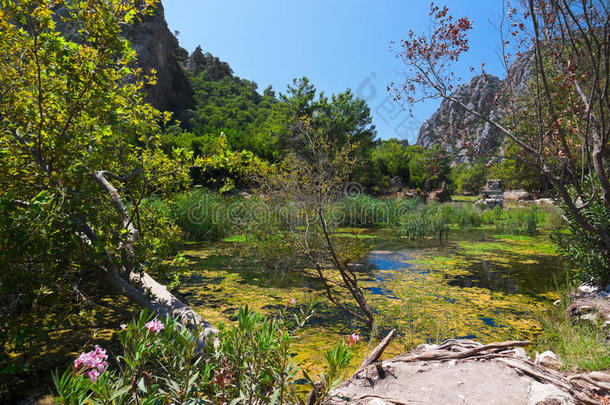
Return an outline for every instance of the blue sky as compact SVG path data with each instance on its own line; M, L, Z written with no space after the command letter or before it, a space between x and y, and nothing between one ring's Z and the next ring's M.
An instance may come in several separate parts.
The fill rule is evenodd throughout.
M411 143L415 142L420 124L434 112L440 102L435 100L416 105L411 118L400 104L392 101L385 87L392 81L400 79L401 66L389 44L406 37L408 31L425 32L429 26L429 2L421 0L315 0L303 1L279 0L163 0L166 18L171 31L179 31L179 43L191 53L197 45L228 62L237 76L257 82L261 90L271 84L276 91L284 92L287 84L297 77L308 76L318 89L329 95L350 88L369 103L379 137L406 139ZM502 0L473 1L463 0L446 0L452 14L457 17L466 15L474 20L474 30L470 33L471 50L456 66L455 72L466 82L473 76L468 67L485 62L487 72L501 76L503 72L497 53L499 49L499 33L494 25L499 19Z

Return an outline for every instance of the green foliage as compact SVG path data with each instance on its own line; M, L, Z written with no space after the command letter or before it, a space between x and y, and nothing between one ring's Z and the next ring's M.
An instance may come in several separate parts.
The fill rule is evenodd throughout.
M523 189L533 192L544 190L545 184L544 177L538 169L531 165L523 162L519 154L519 149L513 142L508 139L504 158L495 160L489 168L489 178L500 179L506 189Z
M409 159L407 153L407 149L397 139L381 140L372 150L370 154L370 163L372 170L371 178L378 182L381 178L381 183L384 187L388 187L390 180L395 177L399 177L405 186L409 183Z
M411 239L431 237L442 237L442 233L448 229L446 220L439 212L437 204L421 204L411 211L405 213L400 219L400 224L396 231L399 236Z
M188 240L195 241L203 241L220 239L231 234L233 227L228 212L231 205L231 200L225 196L199 188L194 189L181 193L175 195L173 200L166 207L167 215L174 220L177 225L185 232L185 236Z
M72 404L90 401L97 403L184 403L189 402L247 404L298 403L297 382L299 367L293 360L292 343L314 311L315 299L310 299L302 305L288 304L279 310L276 317L265 317L244 307L239 308L235 326L220 325L217 344L210 338L205 346L200 348L191 331L170 320L161 321L162 330L150 329L151 316L144 312L117 333L122 347L122 354L116 358L117 366L104 370L94 382L86 373L87 369L70 367L63 374L53 373L57 403ZM342 342L329 350L330 356L328 371L322 377L331 384L335 383L349 365L352 354L351 349ZM307 383L314 384L310 378Z
M482 219L484 223L496 226L496 233L516 235L523 234L534 235L538 232L540 225L545 221L546 215L545 211L536 206L528 208L518 207L507 210L502 210L498 205L492 210L484 211Z
M450 162L446 153L439 145L434 145L426 149L416 145L407 147L407 154L409 161L408 165L410 178L409 183L411 187L429 191L440 186L442 182L448 182L450 171Z
M470 164L464 162L458 164L451 169L451 179L455 187L456 192L460 194L479 194L482 188L485 184L488 176L485 162L478 162L468 165Z
M583 229L575 218L566 207L562 207L567 224L570 233L555 231L552 236L560 251L564 256L577 270L576 276L578 280L595 285L605 286L610 282L610 262L605 244L600 237ZM595 197L588 206L581 209L583 216L592 224L606 230L610 230L610 210L601 198Z
M2 269L0 280L0 370L0 394L12 391L11 385L16 377L29 369L29 359L15 356L27 352L30 347L42 339L59 324L69 321L78 309L78 302L74 300L74 292L72 288L82 276L82 270L78 262L85 254L84 250L77 235L73 232L74 224L58 212L54 196L43 191L22 205L16 205L10 195L0 199L0 265ZM50 307L55 314L51 317L47 317ZM32 317L38 321L32 323Z
M187 125L193 133L193 138L199 138L207 136L216 136L222 132L226 134L229 147L234 151L248 150L265 159L274 160L278 157L279 151L277 146L278 138L273 132L268 130L265 124L272 110L273 105L278 102L272 92L266 92L262 95L258 93L256 83L241 79L228 74L217 80L207 68L196 74L189 75L190 82L195 92L196 107Z
M192 164L191 154L177 149L168 154L160 149L160 123L166 123L170 117L144 102L143 87L155 84L154 73L134 69L136 55L120 28L153 11L156 2L152 0L134 2L115 0L100 2L23 0L0 3L0 113L0 203L2 214L0 229L0 246L2 305L0 315L1 333L7 350L18 357L32 336L48 334L60 323L79 315L83 280L101 276L103 266L129 266L135 270L159 270L163 260L172 253L181 231L153 209L141 206L142 201L154 194L163 197L187 185L189 178L185 164ZM119 214L107 190L103 190L93 176L100 170L117 191L128 210ZM32 331L17 325L27 315L41 320ZM126 224L134 224L139 235L132 245ZM57 25L70 26L71 37L64 37ZM126 250L127 245L133 246L133 253Z

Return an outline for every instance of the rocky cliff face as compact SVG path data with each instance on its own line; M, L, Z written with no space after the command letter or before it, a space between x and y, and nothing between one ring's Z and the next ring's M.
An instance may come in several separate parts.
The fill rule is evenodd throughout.
M156 69L157 84L146 88L148 101L157 108L179 114L194 105L193 91L188 82L187 78L178 61L179 46L176 37L170 32L164 17L164 10L160 1L154 15L147 16L125 30L125 34L138 54L138 62L145 72Z
M476 116L470 113L460 106L447 100L443 100L438 110L427 120L422 125L418 135L417 144L426 148L434 144L440 143L446 150L457 155L456 159L461 162L470 151L465 144L465 138L473 142L474 153L483 153L497 146L499 136L497 130ZM478 112L495 116L497 107L495 101L500 89L500 79L495 76L487 75L485 76L476 76L468 83L457 86L451 95Z
M206 71L206 79L213 81L218 81L225 77L233 77L233 71L228 63L222 61L208 52L203 53L201 46L197 46L193 53L187 58L184 64L185 68L195 75L199 75L202 71Z
M441 144L446 150L454 155L457 163L478 156L484 155L495 150L501 145L503 138L498 131L483 120L470 113L460 106L447 100L443 100L438 110L428 119L423 123L418 134L417 145L428 147L435 144ZM523 90L531 75L531 53L526 53L512 64L506 78L502 80L492 75L483 75L475 76L470 82L457 86L452 95L473 109L496 120L501 120L504 112L502 101L506 92L518 92Z
M146 86L147 101L159 109L172 112L179 117L188 109L194 107L193 91L179 62L179 54L181 49L176 38L170 31L165 20L163 5L159 2L154 14L143 17L141 21L137 21L123 30L125 37L129 40L137 54L138 59L137 64L148 74L152 68L156 70L157 84L153 86ZM78 31L80 27L74 23L58 18L56 24L59 30L68 38L75 41L82 40ZM66 16L66 8L59 7L55 12L60 16Z

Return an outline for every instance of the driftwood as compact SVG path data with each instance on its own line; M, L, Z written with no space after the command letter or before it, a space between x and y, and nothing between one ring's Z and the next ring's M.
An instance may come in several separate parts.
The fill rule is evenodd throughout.
M393 334L393 330L373 351L365 360L362 366L347 380L338 386L322 403L328 405L383 403L389 404L450 403L460 397L459 403L485 403L492 402L489 397L481 399L481 390L485 389L497 404L511 404L530 396L534 384L546 391L540 391L560 402L547 402L553 403L603 405L610 403L610 375L600 372L574 375L568 378L560 372L535 363L525 356L517 356L512 348L528 346L530 342L520 341L497 342L485 345L469 340L450 340L423 352L406 354L381 362L377 361ZM465 380L449 388L452 378ZM496 377L486 377L490 370L495 373ZM424 381L425 386L413 385ZM435 389L446 392L429 392Z
M360 372L361 370L378 361L381 356L391 341L396 331L394 328L386 336L371 352L363 361L361 365L357 371L352 375L352 377ZM323 387L321 382L316 382L314 387L311 390L308 396L306 403L308 405L313 405L318 403L319 397Z
M358 370L362 369L379 360L380 356L381 356L393 337L396 331L397 330L393 329L388 334L373 350L365 359Z

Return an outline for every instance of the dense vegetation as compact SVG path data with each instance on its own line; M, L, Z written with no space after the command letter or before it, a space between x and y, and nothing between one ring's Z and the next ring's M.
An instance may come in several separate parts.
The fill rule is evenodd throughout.
M587 127L572 91L562 94L561 72L552 69L547 98L564 100L561 118L534 129L526 113L537 110L543 123L554 113L553 104L531 106L531 98L514 100L520 109L503 145L505 156L458 161L439 144L425 148L395 139L379 140L367 103L349 90L327 96L305 77L296 79L279 95L270 87L260 93L255 82L236 77L229 65L198 47L192 54L178 49L178 55L194 93L195 107L180 114L181 120L146 103L144 89L156 83L155 73L136 68L137 56L121 29L154 12L156 1L25 0L17 2L2 0L0 11L0 185L0 397L14 395L47 365L36 364L41 351L54 351L58 330L86 329L95 340L97 331L89 331L93 318L117 306L112 300L119 297L147 308L155 316L144 313L113 335L121 354L110 360L102 347L83 352L64 374L54 374L55 390L63 403L91 401L127 403L180 402L198 398L221 403L267 403L295 401L300 382L290 343L312 315L314 301L296 307L292 301L268 318L241 308L232 326L210 326L173 291L189 261L180 251L185 242L207 242L235 236L242 237L244 253L266 273L284 276L295 273L319 283L326 299L375 334L380 332L361 282L367 275L355 270L371 247L341 233L341 227L377 227L392 230L397 240L445 238L449 232L477 229L507 236L549 234L575 268L578 280L602 285L610 280L608 255L610 218L604 168L604 142L586 159L563 160L570 148L584 147L574 128ZM439 203L425 199L432 190L443 187L450 192L475 196L489 177L501 178L508 187L550 193L549 183L564 201L560 207L519 207L487 209L468 203ZM348 366L358 334L326 351L327 371L314 380L303 374L321 397L330 390ZM537 162L522 159L523 145L539 145L521 133L549 133L557 130L565 145L540 152ZM579 344L600 340L597 330L574 329ZM559 329L546 337L569 352ZM536 54L541 69L549 63L549 55ZM400 192L408 192L413 198L395 197ZM109 304L106 289L115 291ZM52 365L67 363L65 356Z

